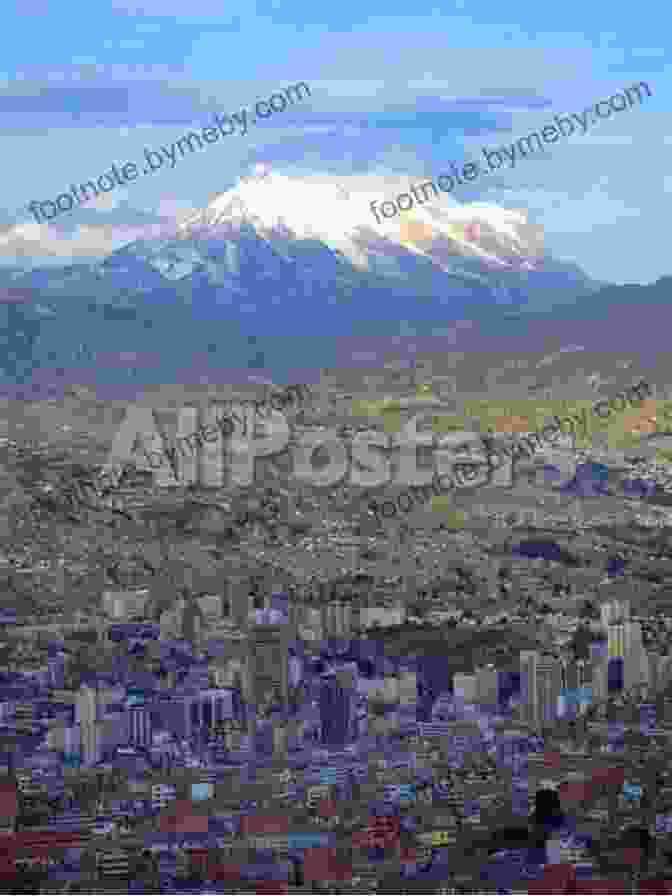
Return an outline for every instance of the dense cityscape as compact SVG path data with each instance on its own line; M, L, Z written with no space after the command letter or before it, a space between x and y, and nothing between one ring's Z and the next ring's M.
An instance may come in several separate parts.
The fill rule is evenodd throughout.
M662 4L646 16L623 4L435 3L167 0L10 0L2 5L4 64L0 89L3 191L0 206L0 894L353 894L501 896L508 894L672 894L672 295L669 255L669 39Z
M49 444L6 442L2 450L18 502L4 550L0 656L2 884L14 892L539 892L666 892L672 889L672 855L665 850L672 825L672 782L666 757L672 728L669 587L672 565L666 516L666 464L640 447L615 463L606 450L562 448L575 458L573 479L559 487L518 459L505 507L497 512L491 482L453 495L462 512L459 528L430 506L393 522L375 516L352 485L290 494L279 471L247 489L245 514L235 488L159 487L152 472L131 471L95 496L95 471ZM342 392L343 406L296 411L302 434L311 426L308 416L341 418L353 395Z

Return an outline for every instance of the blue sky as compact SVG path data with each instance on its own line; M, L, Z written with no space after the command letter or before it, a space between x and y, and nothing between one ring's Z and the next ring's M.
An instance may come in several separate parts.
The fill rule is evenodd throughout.
M3 5L3 71L0 75L0 116L3 152L0 263L65 263L103 255L147 232L147 227L201 207L261 160L288 174L436 176L449 160L478 156L482 146L506 145L552 121L555 114L579 112L629 85L645 80L654 94L642 103L550 147L547 152L472 188L463 198L525 208L543 227L549 253L578 264L593 278L615 282L650 282L669 272L666 218L672 181L667 172L671 96L667 46L669 7L596 3L502 3L398 4L396 0L333 4L267 0L254 3L188 0L7 0ZM30 200L47 200L124 162L142 159L143 149L171 144L189 130L210 124L215 112L230 114L301 80L311 86L311 99L239 135L189 155L176 165L106 194L105 204L83 206L46 224L37 224L25 207Z

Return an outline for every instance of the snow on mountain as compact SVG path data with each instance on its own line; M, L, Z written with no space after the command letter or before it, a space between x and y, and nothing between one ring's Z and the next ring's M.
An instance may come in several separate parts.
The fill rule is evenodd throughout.
M416 336L435 335L453 321L469 319L498 332L506 323L513 330L519 325L502 317L504 309L520 316L581 302L598 288L578 267L545 255L540 228L527 220L526 212L482 203L461 204L442 193L390 219L375 219L369 204L386 202L428 181L367 175L342 178L313 174L293 178L258 165L250 174L188 219L162 227L94 262L0 274L0 288L29 291L34 302L0 302L7 357L14 359L5 375L17 376L17 358L25 368L96 364L96 376L101 374L100 358L116 359L121 349L162 359L151 372L157 379L180 375L196 363L221 367L278 369L290 359L295 368L326 364L335 339L397 337L401 331ZM116 377L119 361L104 365Z
M243 225L251 226L260 238L270 240L277 234L290 235L296 239L318 240L347 257L356 267L368 269L371 254L398 247L428 258L446 270L450 270L446 252L478 259L493 267L510 268L517 263L521 269L533 270L540 256L543 240L540 228L528 222L525 211L504 209L487 203L460 204L444 193L435 198L432 190L425 191L430 200L394 218L377 220L369 206L409 190L411 186L403 180L376 176L341 178L309 176L301 179L285 176L259 164L251 177L245 178L234 188L218 196L205 208L182 222L178 232L186 237L207 231L230 234Z

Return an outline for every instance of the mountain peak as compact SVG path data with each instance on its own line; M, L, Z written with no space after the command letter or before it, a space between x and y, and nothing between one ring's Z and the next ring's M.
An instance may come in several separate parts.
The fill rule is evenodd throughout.
M275 171L267 163L259 163L233 188L215 197L206 207L182 222L178 233L186 238L203 231L216 230L226 233L239 230L242 225L251 226L259 236L267 239L278 233L300 240L317 240L342 253L358 267L367 268L371 251L402 249L426 257L439 267L446 267L449 255L477 259L489 266L505 269L512 267L532 269L540 256L543 239L539 227L529 223L525 210L510 210L486 203L460 204L444 193L390 219L377 220L370 208L372 201L382 202L411 189L405 179L373 176L338 178L326 175L288 176ZM411 183L423 183L418 177Z

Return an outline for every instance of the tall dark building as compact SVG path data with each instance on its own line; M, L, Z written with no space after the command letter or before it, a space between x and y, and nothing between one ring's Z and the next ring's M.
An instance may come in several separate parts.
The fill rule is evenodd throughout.
M246 577L242 575L231 575L224 583L224 600L228 603L229 617L234 624L241 629L245 627L250 610L251 605L250 590L250 584Z
M624 686L624 661L622 657L613 657L608 660L608 691L613 692L622 690Z
M191 594L182 598L178 603L180 615L180 626L182 638L192 643L198 642L204 621L204 615L200 607Z
M342 746L347 742L349 733L351 706L350 691L341 686L335 676L328 676L323 679L320 685L319 696L319 701L322 735L322 741L325 745L336 746Z
M285 626L267 625L251 625L248 633L244 696L251 711L248 717L250 725L254 726L254 717L271 705L287 711L289 700L289 632Z
M430 654L419 657L417 677L419 685L418 692L418 719L424 721L431 720L432 707L440 693L448 690L448 683L450 676L449 661L448 657Z

